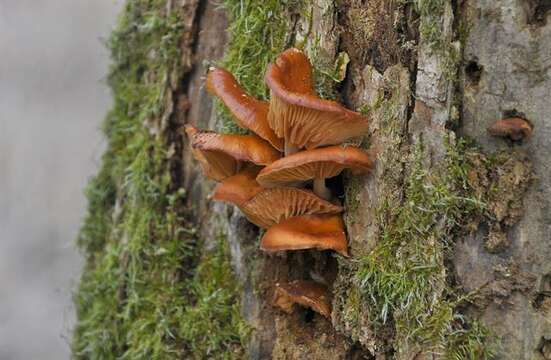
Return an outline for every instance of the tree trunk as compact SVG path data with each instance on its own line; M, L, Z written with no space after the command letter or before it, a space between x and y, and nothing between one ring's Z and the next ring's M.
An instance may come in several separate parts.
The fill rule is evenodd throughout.
M375 168L368 176L356 177L346 174L335 183L343 203L351 258L346 259L328 252L302 251L267 256L258 249L259 230L245 220L237 208L208 200L214 184L202 177L185 140L182 148L181 179L207 249L216 245L217 234L224 233L230 248L232 267L241 285L241 314L253 329L246 348L247 359L307 359L551 359L551 186L551 161L546 156L551 147L550 115L551 111L551 26L549 1L456 1L314 0L310 2L289 2L283 10L287 19L285 47L303 45L317 71L319 89L370 117L370 131L356 143L378 155ZM189 123L205 129L220 130L223 125L203 84L208 65L219 62L238 39L227 36L226 29L234 20L216 2L201 0L181 45L185 59L191 61L174 100L176 130ZM272 307L271 298L275 282L309 278L326 283L333 292L333 312L330 320L297 308L290 316ZM519 141L490 136L486 129L497 120L513 116L523 117L533 125L533 136Z

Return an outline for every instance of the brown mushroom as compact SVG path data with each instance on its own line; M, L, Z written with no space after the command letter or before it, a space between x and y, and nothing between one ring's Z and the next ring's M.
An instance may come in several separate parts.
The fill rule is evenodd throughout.
M268 228L289 218L302 215L331 214L336 214L342 212L343 208L320 198L308 190L289 187L280 187L278 188L264 189L258 193L248 201L241 205L240 208L249 220L251 222L262 228Z
M529 138L532 134L533 130L532 124L526 120L518 117L508 118L499 120L493 123L487 130L492 136L507 137L515 141L521 140L525 138Z
M220 134L208 131L200 131L187 125L186 130L190 136L191 147L195 150L200 151L201 155L207 159L211 165L215 162L217 167L223 166L229 157L239 161L251 162L258 165L267 165L280 158L281 154L266 142L255 135L242 135ZM237 166L236 170L229 175L233 175L241 168ZM233 164L232 168L236 168Z
M270 252L290 250L316 249L323 250L333 250L345 256L348 256L347 242L344 230L344 224L341 215L307 215L289 218L269 228L262 238L260 248L264 251Z
M207 76L206 83L207 90L221 100L234 116L238 125L244 128L251 130L269 143L278 150L283 151L283 139L277 137L273 130L269 126L267 118L268 114L269 106L268 102L258 100L245 93L231 73L224 69L211 67Z
M287 313L292 313L293 307L295 303L304 307L308 307L327 318L331 318L331 297L327 288L323 285L310 281L303 281L297 280L287 283L276 283L274 293L273 304Z
M237 173L241 165L241 162L225 152L217 151L203 151L192 146L190 147L195 158L199 163L205 176L218 181L225 179ZM191 144L193 144L195 136L199 135L200 131L192 125L186 125L185 130Z
M238 206L242 206L242 205L264 189L256 182L256 177L261 168L253 165L247 167L237 174L227 178L216 186L213 195L213 200L228 202L232 203Z
M277 136L285 139L285 155L291 154L302 148L313 148L321 146L338 144L352 137L359 136L368 129L368 120L360 114L345 108L335 101L325 100L318 98L313 89L311 65L307 57L297 49L292 48L285 51L268 67L265 78L266 83L271 91L270 107L268 115L268 123Z
M257 180L261 186L268 187L292 185L303 181L314 180L314 193L327 200L331 199L331 194L325 183L325 179L336 176L346 168L350 169L355 174L367 173L371 168L373 163L369 155L358 147L337 145L328 147L302 151L277 160L263 169L259 174Z
M251 222L262 228L268 228L286 219L300 215L329 214L335 214L343 211L342 207L331 203L320 198L308 190L286 187L267 189L260 186L255 179L260 168L249 166L241 172L224 180L214 189L213 200L228 202L238 206L249 220Z

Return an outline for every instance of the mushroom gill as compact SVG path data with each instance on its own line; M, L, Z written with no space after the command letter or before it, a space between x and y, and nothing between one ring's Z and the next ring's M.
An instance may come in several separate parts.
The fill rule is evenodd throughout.
M352 146L335 145L328 147L302 151L282 158L265 167L259 174L257 178L258 183L265 187L283 186L290 185L310 180L313 180L314 186L313 185L314 193L327 200L331 200L331 194L325 183L325 179L339 175L345 169L349 169L356 174L366 173L371 169L373 162L368 154L359 148Z
M277 136L285 139L285 154L289 155L305 147L309 149L321 146L338 144L350 138L363 134L368 129L368 120L360 114L345 108L335 101L324 100L316 96L312 84L311 66L307 57L297 49L292 48L285 51L277 58L275 62L269 65L265 77L265 81L271 91L270 106L268 116L268 123Z
M273 304L287 313L292 313L294 303L309 308L329 319L331 316L331 297L327 288L323 285L310 281L304 281L296 280L288 283L276 283L274 291Z
M507 137L515 141L521 140L525 138L529 138L532 134L533 130L533 125L526 120L518 117L508 118L499 120L493 123L487 130L492 136Z
M319 250L333 250L345 256L348 256L347 242L342 217L339 215L306 215L289 218L269 228L262 238L260 247L263 251L270 252L290 250L318 249Z
M212 67L209 70L206 81L206 87L209 92L219 98L230 111L233 115L238 125L243 128L249 129L271 144L275 148L282 152L284 147L283 139L277 137L273 130L270 127L267 119L269 108L268 102L258 100L250 96L241 88L232 74L225 69Z
M318 197L312 191L290 187L280 187L278 188L264 189L249 200L241 205L240 208L247 217L249 221L262 228L269 228L289 218L302 215L331 214L336 214L343 211L342 207L334 204Z
M249 166L234 176L229 177L216 186L213 196L214 200L232 203L240 208L249 221L262 228L268 228L286 219L301 215L328 214L336 214L343 211L342 207L331 203L320 198L308 190L289 187L284 187L268 189L262 187L257 183L256 178L260 167Z

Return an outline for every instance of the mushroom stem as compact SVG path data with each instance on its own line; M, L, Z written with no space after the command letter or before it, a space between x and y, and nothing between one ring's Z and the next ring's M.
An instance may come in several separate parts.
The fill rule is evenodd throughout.
M284 148L285 156L288 156L298 152L299 150L300 149L296 146L292 144L286 139L285 138L285 143Z
M330 191L326 186L325 182L325 178L315 178L313 182L313 190L315 194L324 199L329 201L331 199L332 195Z

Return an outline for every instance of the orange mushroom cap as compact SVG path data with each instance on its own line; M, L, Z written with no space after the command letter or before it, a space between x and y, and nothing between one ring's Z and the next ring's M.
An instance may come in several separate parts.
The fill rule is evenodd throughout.
M193 149L201 150L203 153L208 152L214 152L226 154L237 160L251 162L258 165L267 165L280 158L281 154L266 142L255 135L245 135L219 134L208 131L198 131L191 137L191 145Z
M360 114L345 108L337 102L321 99L315 95L312 84L312 72L310 63L307 57L297 49L292 48L285 51L276 59L275 63L269 65L266 73L265 80L271 91L270 107L268 115L268 123L277 135L299 148L314 148L319 146L339 144L352 137L359 136L368 129L368 120Z
M283 150L283 139L277 137L273 130L270 127L267 119L269 108L268 102L258 100L245 93L231 73L224 69L212 67L209 70L206 81L206 87L209 92L219 98L235 117L237 124L243 128L249 129L271 144L272 146L281 151Z
M241 162L230 155L220 151L203 151L197 148L193 147L194 138L201 133L198 129L191 125L186 125L185 130L191 144L192 152L195 158L199 163L205 176L215 180L220 181L233 175L237 172L241 165Z
M510 118L499 120L494 123L487 129L490 134L494 136L503 137L508 137L513 140L521 140L524 138L528 138L532 135L533 127L531 123L524 119L517 117L513 117L515 118Z
M347 242L344 230L344 224L341 215L308 215L289 218L269 228L262 238L260 248L264 251L270 252L290 250L316 249L323 250L333 250L345 256L348 256Z
M264 189L256 182L256 177L261 167L253 166L249 166L237 174L227 178L216 186L213 195L213 200L228 202L232 203L238 206L242 206L242 205Z
M368 172L371 168L373 163L369 155L358 147L337 145L328 147L302 151L282 158L265 167L258 175L257 180L261 185L266 187L283 186L296 183L298 181L306 181L312 179L322 179L336 176L346 168L350 169L356 174Z
M308 190L289 187L281 187L262 190L249 200L241 205L240 208L249 220L251 222L262 228L268 228L289 218L302 215L329 214L335 214L343 211L342 207L320 198Z
M273 304L287 313L292 313L294 303L298 304L302 306L310 308L327 318L331 318L331 297L327 288L323 285L310 281L301 281L297 280L287 283L276 283L274 293Z

